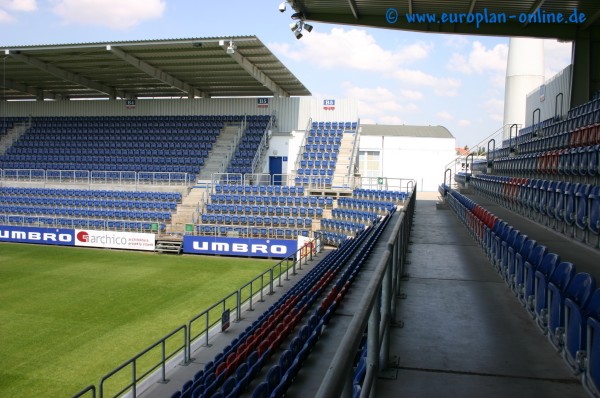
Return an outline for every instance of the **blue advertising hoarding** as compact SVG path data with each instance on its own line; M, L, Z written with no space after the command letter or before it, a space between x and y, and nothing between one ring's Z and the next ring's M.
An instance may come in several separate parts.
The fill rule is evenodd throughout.
M297 250L297 242L293 240L269 239L239 238L233 238L206 236L184 236L184 241L183 252L190 254L213 254L248 257L260 257L283 258L290 256Z
M75 241L75 234L73 229L41 228L18 226L0 226L0 241L5 242L43 244L69 246L73 246Z

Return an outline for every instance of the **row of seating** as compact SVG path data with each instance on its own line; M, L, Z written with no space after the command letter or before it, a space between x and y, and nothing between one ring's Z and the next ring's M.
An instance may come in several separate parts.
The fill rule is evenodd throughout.
M14 206L0 205L0 213L18 216L26 215L39 216L71 217L82 218L120 219L133 220L140 220L171 221L171 212L159 211L145 211L100 209L96 208L67 208L36 206Z
M280 195L266 194L244 194L210 194L210 202L215 205L258 205L303 206L308 206L333 207L333 198L313 195L307 196L294 195L284 194Z
M109 190L67 189L39 188L17 187L6 187L0 187L0 195L7 196L32 197L41 197L71 199L83 198L94 199L111 199L128 200L176 202L181 202L182 198L182 194L178 192L139 191Z
M298 176L294 178L294 181L297 186L309 186L321 188L329 188L332 186L333 178L332 176L326 177L328 176L323 176L319 173L320 177L314 176Z
M0 225L26 226L48 228L67 228L84 229L109 230L121 231L142 232L151 233L166 230L166 224L157 220L140 221L122 220L113 220L90 218L83 218L36 216L20 216L0 214Z
M357 127L357 122L352 122L348 121L342 122L334 122L314 121L310 124L312 129L322 129L320 130L327 129L350 129L355 130Z
M591 275L583 272L577 273L575 265L569 262L562 262L559 256L494 215L471 200L455 191L450 191L446 197L451 207L485 252L495 268L508 285L556 350L560 352L565 362L574 374L581 375L584 386L593 396L600 396L600 312L600 289L596 289L596 279Z
M283 185L257 185L225 184L215 184L215 193L219 194L223 193L224 194L249 194L258 195L256 194L265 195L298 195L303 196L305 192L304 187L300 187Z
M320 220L321 230L345 233L348 235L352 235L366 228L368 223L341 220L324 218Z
M582 127L576 130L563 132L559 134L553 134L541 136L537 136L525 142L526 135L520 139L521 143L517 147L520 154L532 153L551 150L574 148L584 146L591 146L600 144L600 130L596 124Z
M281 227L249 226L237 225L199 224L195 226L196 235L205 236L236 237L270 238L283 239L297 239L299 236L310 237L310 230L306 229L290 227L291 228Z
M495 174L506 175L515 175L535 177L546 175L556 175L561 176L565 179L583 179L581 180L596 179L600 174L600 145L582 147L541 152L537 153L520 155L495 160L493 165Z
M152 210L176 210L177 203L164 201L120 200L90 199L70 199L47 197L38 197L6 196L0 195L0 204L8 205L63 208L75 207L80 208L116 209L127 210L127 209Z
M337 160L338 154L335 152L325 152L319 151L321 152L303 152L301 161L301 163L303 159L305 161L312 160L313 162L317 160L324 161Z
M390 195L390 200L384 200L362 199L354 197L340 197L338 200L338 206L344 208L356 210L363 210L378 213L385 213L395 208L395 203Z
M216 129L212 130L201 130L193 131L185 130L172 132L167 130L159 132L143 131L136 133L124 131L108 131L103 134L98 132L89 131L85 134L80 131L75 133L68 130L64 132L58 132L38 131L33 129L21 139L19 147L28 149L45 147L58 148L62 146L68 149L85 149L104 148L117 149L121 148L130 149L176 149L189 143L194 148L208 148L215 143L220 131ZM168 135L169 140L165 140Z
M320 169L318 168L323 168L328 169L326 168L334 169L336 161L334 160L313 160L309 159L305 161L304 159L300 161L300 166L303 168L311 168L309 169L315 168Z
M368 224L379 217L377 212L367 211L361 210L357 210L342 208L337 208L332 210L332 217L335 219L343 220L343 221L347 220L360 221Z
M552 180L530 179L525 179L497 176L478 175L472 177L472 187L483 195L535 221L546 225L566 235L591 244L590 234L596 236L595 247L600 248L600 185L583 184Z
M232 204L212 204L210 203L206 205L206 214L234 215L238 216L247 215L245 216L254 215L286 216L321 217L323 214L323 207L288 206L272 205L244 205L240 204L236 205Z
M224 397L230 398L239 397L248 389L252 389L252 397L283 397L289 387L294 381L301 367L318 341L321 334L350 287L362 264L364 256L371 250L382 229L381 225L371 233L363 233L356 239L347 241L336 250L331 252L297 284L263 314L237 338L220 353L190 380L184 383L181 390L174 393L171 398ZM261 372L276 351L284 344L288 336L293 336L287 347L272 366L268 368L264 381L258 380ZM324 296L319 306L302 326L302 320L318 299ZM344 267L363 241L367 243L344 271ZM328 289L337 275L340 275L337 281ZM294 330L299 327L301 328L294 336Z
M267 215L263 216L259 215L248 215L204 213L201 216L201 224L215 224L238 225L275 227L306 228L310 229L312 226L312 218L308 217L280 216L277 215L273 216Z
M2 158L8 160L22 161L24 159L18 156L26 156L35 157L48 154L49 158L39 159L34 159L40 161L47 160L53 162L60 161L81 162L84 157L95 156L92 160L100 162L106 162L117 161L123 157L171 157L175 158L186 157L206 157L209 150L213 147L211 143L204 144L203 143L196 145L185 145L174 148L156 149L146 148L117 148L111 151L111 156L98 156L98 147L69 147L57 144L54 148L50 145L30 148L12 148L7 153L13 156Z
M391 201L397 203L407 200L409 196L408 192L397 191L391 190L375 189L355 188L353 191L353 197L360 199L366 199L380 201Z
M316 128L311 128L309 131L309 137L317 138L315 137L317 137L321 139L323 138L334 137L332 138L338 137L342 137L343 135L343 128L332 128L328 129L326 128L322 129ZM327 142L322 142L325 143Z
M4 176L16 177L20 170L40 170L49 172L55 170L58 178L58 171L78 171L107 172L155 173L186 173L190 175L189 179L193 180L195 175L199 174L201 167L200 160L198 160L198 165L174 165L136 164L124 164L104 163L100 164L92 163L62 163L40 162L2 162L0 169L4 169ZM164 175L163 179L169 179L170 177ZM117 180L120 177L116 175Z
M320 230L315 232L315 236L319 236L322 240L324 244L330 245L336 247L342 244L342 243L351 236L346 233L324 230Z

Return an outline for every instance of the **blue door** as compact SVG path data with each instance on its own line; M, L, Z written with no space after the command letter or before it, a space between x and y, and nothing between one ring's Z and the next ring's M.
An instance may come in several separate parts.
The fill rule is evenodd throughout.
M282 185L282 162L283 160L281 156L269 156L269 172L274 185Z

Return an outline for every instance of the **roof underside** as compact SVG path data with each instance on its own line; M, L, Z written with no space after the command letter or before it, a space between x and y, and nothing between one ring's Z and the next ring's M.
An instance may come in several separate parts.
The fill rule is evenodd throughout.
M14 47L4 47L3 74L4 88L0 93L0 99L16 100L35 99L144 98L185 97L189 98L206 97L277 96L302 96L311 95L308 90L276 57L256 36L243 36L242 37L202 38L156 41L137 41ZM231 39L237 48L231 55L227 52Z
M438 0L290 0L296 11L302 13L306 20L340 24L345 24L414 31L459 34L537 37L573 40L583 31L589 31L598 34L600 23L600 1L595 0ZM519 16L533 14L547 18L560 13L568 20L576 8L578 15L585 14L585 21L581 23L536 23L529 21L523 23L519 22ZM423 13L435 13L437 18L436 22L409 22L406 17ZM487 21L467 23L467 14L487 16ZM445 22L441 20L443 12L455 20ZM499 17L494 24L492 14ZM501 15L506 15L506 22L502 22ZM464 14L462 22L458 19Z

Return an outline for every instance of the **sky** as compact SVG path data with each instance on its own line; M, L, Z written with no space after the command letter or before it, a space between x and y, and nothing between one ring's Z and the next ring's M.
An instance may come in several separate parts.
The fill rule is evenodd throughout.
M0 0L0 46L215 37L246 35L256 35L279 59L318 98L356 98L361 123L428 125L444 125L456 138L457 146L474 146L502 127L506 63L509 38L457 35L446 35L317 23L312 23L313 30L297 40L290 30L291 14L290 8L284 13L277 11L281 0L233 0L223 1L201 0ZM571 44L545 39L545 79L550 78L570 63Z

